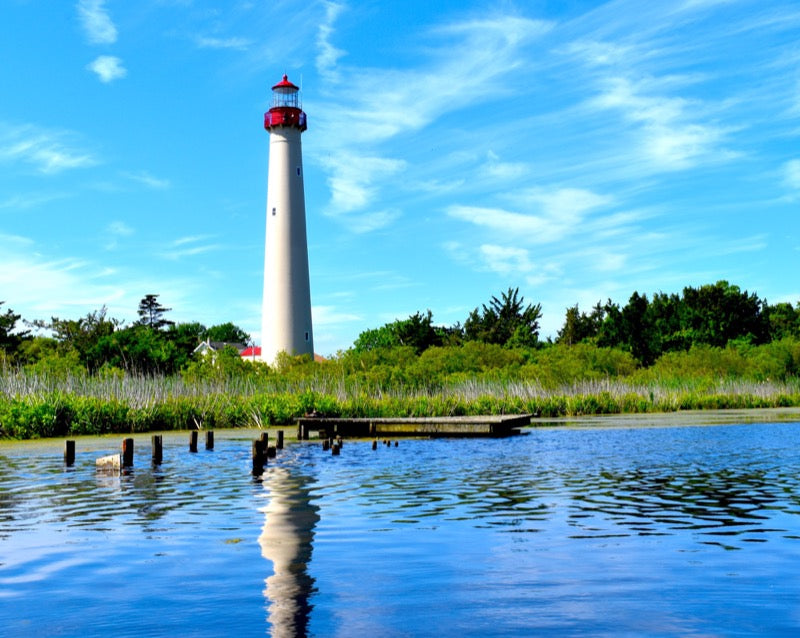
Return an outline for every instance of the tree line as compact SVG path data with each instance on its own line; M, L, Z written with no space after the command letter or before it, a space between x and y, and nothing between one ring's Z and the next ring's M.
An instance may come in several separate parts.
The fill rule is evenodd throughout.
M191 364L193 351L204 340L248 345L251 341L250 335L231 322L207 327L198 322L176 323L168 319L167 314L173 309L164 307L158 300L159 295L149 293L140 301L137 311L139 319L126 326L122 320L109 317L105 306L77 319L53 317L49 320L22 321L22 316L10 309L0 315L0 361L44 372L85 372L96 374L104 370L121 370L130 374L169 375L177 373ZM32 330L47 332L53 336L32 335Z
M690 350L694 346L724 347L734 342L752 345L761 345L786 338L800 338L800 304L778 303L774 305L724 280L714 284L684 288L680 294L655 293L650 297L635 291L624 306L608 300L604 303L598 301L587 313L575 305L566 309L563 325L554 340L540 341L539 336L540 304L526 304L516 288L512 288L472 311L463 323L447 327L434 325L430 310L361 333L353 345L355 352L365 352L384 347L411 346L418 355L433 346L461 345L474 341L501 345L510 348L544 348L554 343L565 345L587 344L629 352L641 367L650 366L665 353Z
M478 352L501 358L502 350L523 362L537 357L550 348L559 353L580 346L582 354L588 350L621 352L634 367L647 368L669 353L687 352L698 347L758 346L785 340L800 340L800 304L770 303L723 280L713 284L684 288L681 293L645 295L635 291L623 306L608 299L583 312L577 304L566 309L563 325L554 339L540 340L541 304L527 303L516 288L510 288L473 309L463 321L450 326L435 325L430 309L360 333L350 349L336 356L346 366L356 361L361 367L391 360L395 367L409 357L418 357L435 348L451 354L424 358L444 361L440 364L452 372ZM24 320L10 309L0 314L0 359L11 364L50 372L64 369L97 374L105 370L119 370L134 374L165 375L208 372L191 354L202 340L250 344L250 335L231 322L208 328L197 322L176 323L166 318L171 309L161 305L156 294L148 294L138 303L138 320L128 325L108 316L104 307L78 319ZM232 352L216 361L235 372L262 371L263 366L242 366L239 357ZM789 362L785 373L796 374L795 363ZM52 336L32 335L32 330L49 332ZM494 347L490 350L476 348L482 344ZM615 363L608 371L612 372L622 364Z

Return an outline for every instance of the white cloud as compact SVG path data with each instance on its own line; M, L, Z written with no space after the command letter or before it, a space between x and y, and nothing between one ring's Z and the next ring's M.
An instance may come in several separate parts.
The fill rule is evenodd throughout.
M221 244L205 243L214 236L206 235L195 235L179 238L172 241L168 245L160 254L162 258L173 261L179 260L183 258L220 250L222 249Z
M156 177L145 171L140 171L138 172L127 172L123 173L123 176L131 180L142 184L152 189L162 190L169 188L171 184L170 180Z
M496 153L489 151L487 155L487 161L484 169L484 173L496 179L507 180L519 178L529 173L530 169L527 164L520 162L503 162Z
M122 64L122 60L114 56L103 55L98 57L86 67L97 74L100 80L104 83L108 83L126 76L127 71Z
M331 37L333 33L333 27L336 20L344 8L342 4L330 1L323 2L325 9L325 20L319 25L316 44L319 51L316 58L316 64L317 70L323 77L327 76L330 80L335 81L339 79L335 69L339 59L345 52L335 47L331 43Z
M528 250L521 248L485 244L480 246L480 252L489 269L500 274L507 274L513 272L530 272L533 268L533 264L531 263Z
M90 43L95 44L113 44L117 39L117 30L108 13L105 6L105 0L79 0L77 7L79 16L81 20L82 25Z
M333 216L367 208L377 196L378 190L376 182L396 175L406 168L406 161L372 156L359 156L352 154L340 154L335 157L326 160L322 163L331 174L327 181L331 191L331 199L328 214Z
M695 121L703 111L703 104L682 98L647 93L660 83L652 79L635 83L624 77L607 78L604 91L597 97L590 101L590 105L600 109L614 109L620 111L627 121L638 128L640 151L642 158L656 168L663 170L678 170L692 167L701 160L728 159L736 154L719 146L730 130L719 126ZM660 80L663 87L679 82L676 77Z
M491 229L501 236L528 244L541 244L555 242L579 231L587 214L596 209L606 206L611 202L610 198L583 189L565 188L547 190L538 188L524 190L508 196L519 208L536 209L537 213L522 213L503 209L456 205L449 206L446 211L450 217Z
M110 234L120 236L130 236L135 232L133 228L121 221L114 221L108 225L107 230Z
M75 135L67 131L47 131L31 125L24 125L15 127L4 128L0 125L0 162L21 162L34 165L40 173L53 174L68 169L82 168L96 164L96 159L89 153L72 147L66 142Z
M312 308L312 319L315 327L319 327L361 321L362 317L355 314L339 310L336 306L330 305L314 305Z
M800 191L800 159L795 159L788 161L783 165L784 181L785 185L792 189Z
M244 50L248 49L252 44L252 40L246 38L236 37L223 38L204 36L196 36L195 41L198 47L203 48Z
M16 195L9 197L4 200L0 201L0 209L21 210L38 207L47 204L52 201L63 199L68 196L62 193L44 194L36 193L38 194Z

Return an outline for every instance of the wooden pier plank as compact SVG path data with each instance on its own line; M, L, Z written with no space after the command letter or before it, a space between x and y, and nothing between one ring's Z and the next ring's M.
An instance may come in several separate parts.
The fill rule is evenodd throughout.
M301 417L298 421L298 425L307 430L319 431L321 436L373 437L382 435L403 436L462 437L488 437L511 436L520 433L519 428L530 425L532 415L527 414L511 415L472 416L460 417L410 417L350 418L316 417Z

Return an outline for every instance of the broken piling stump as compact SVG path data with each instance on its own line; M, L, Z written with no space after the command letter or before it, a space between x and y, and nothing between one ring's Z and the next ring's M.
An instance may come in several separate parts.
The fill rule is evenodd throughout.
M96 459L96 467L98 471L119 471L122 467L122 454L114 454Z

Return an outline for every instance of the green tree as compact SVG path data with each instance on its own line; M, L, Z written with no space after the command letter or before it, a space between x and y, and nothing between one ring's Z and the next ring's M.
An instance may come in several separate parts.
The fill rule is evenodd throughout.
M488 305L483 304L481 309L475 308L464 323L464 338L469 341L479 341L502 345L531 347L538 343L539 320L541 316L541 304L525 305L524 300L519 294L518 288L509 288L507 292L501 293L500 298L493 296Z
M795 309L790 303L782 302L774 305L768 305L767 311L769 326L770 341L777 341L789 337L800 337L800 302Z
M556 342L567 345L572 345L596 338L603 320L605 313L599 302L592 308L591 314L580 312L578 304L566 309L565 321L564 324L557 334Z
M360 333L353 346L355 352L360 353L367 352L381 348L390 348L402 346L409 346L418 354L433 346L441 345L444 338L448 331L446 328L437 327L433 325L432 314L429 309L425 315L418 312L403 320L397 320L376 329L367 330Z
M174 325L172 321L165 319L164 315L172 310L171 308L166 308L159 303L157 294L148 294L139 302L139 306L137 312L139 316L137 324L149 327L155 330L161 330L166 327Z
M81 363L88 371L93 372L100 368L105 362L102 350L99 346L101 340L113 334L121 324L119 320L107 317L107 310L105 306L99 309L88 313L85 317L75 320L52 317L49 323L39 320L35 321L34 325L40 328L50 330L58 343L59 354L65 355L74 350L78 354L78 358Z
M722 280L712 285L704 285L697 289L688 287L683 290L682 328L689 336L691 344L705 344L722 347L733 339L746 338L755 344L765 343L769 336L769 322L764 303L756 295L741 291L738 286L731 285L726 281Z
M251 336L241 328L231 322L221 324L212 326L204 331L204 337L212 341L228 343L237 343L246 345L251 342Z
M30 334L28 330L18 331L16 325L22 316L9 309L4 313L0 315L0 349L9 357L13 357L22 343L30 338ZM0 307L6 302L0 301Z

